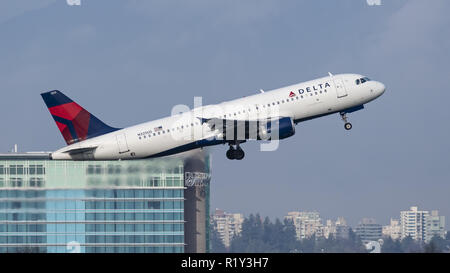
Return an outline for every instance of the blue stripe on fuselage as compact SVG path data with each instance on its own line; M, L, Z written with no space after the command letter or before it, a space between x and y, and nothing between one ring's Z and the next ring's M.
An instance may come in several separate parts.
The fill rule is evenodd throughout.
M314 119L337 113L341 113L342 112L347 113L351 113L360 110L364 109L364 105L354 107L345 109L346 110L338 111L334 111L327 113L317 115L299 119L294 120L294 122L295 124L306 121Z
M146 158L151 158L165 156L171 155L191 150L208 146L211 146L225 143L225 140L220 140L214 139L212 140L205 139L193 142L173 148L157 154L152 155Z

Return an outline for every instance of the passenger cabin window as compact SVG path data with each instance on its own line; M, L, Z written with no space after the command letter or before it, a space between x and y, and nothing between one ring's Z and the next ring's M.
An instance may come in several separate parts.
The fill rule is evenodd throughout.
M360 83L360 79L357 79L356 81L356 85L359 85Z

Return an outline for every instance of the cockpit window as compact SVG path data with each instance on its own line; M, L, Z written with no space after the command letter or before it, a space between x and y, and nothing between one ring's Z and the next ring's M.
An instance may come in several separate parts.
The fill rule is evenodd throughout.
M357 85L362 84L366 82L371 81L368 77L362 77L364 78L357 79L356 82Z

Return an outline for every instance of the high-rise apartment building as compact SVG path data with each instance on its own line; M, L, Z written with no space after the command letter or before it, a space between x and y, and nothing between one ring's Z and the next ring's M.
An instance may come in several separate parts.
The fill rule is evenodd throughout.
M324 228L320 216L318 212L295 211L293 212L289 212L285 219L291 220L295 226L297 238L302 239L308 238L314 235L317 237L321 237L324 236Z
M427 219L429 215L429 211L420 211L417 206L412 206L409 211L401 211L400 214L401 234L401 238L403 239L409 236L415 240L424 241L426 240L427 223Z
M442 237L440 238L445 238L445 216L439 216L438 211L434 209L428 217L427 221L426 242L428 242L435 236Z
M336 221L330 220L326 220L326 224L323 228L323 233L324 237L328 239L331 236L338 239L340 238L343 239L347 239L349 238L349 234L350 228L347 224L346 220L342 217L338 217Z
M391 217L390 224L390 225L383 226L382 232L383 236L388 237L389 237L394 240L400 239L401 237L401 228L400 221L397 219L392 219Z
M222 210L216 208L213 218L213 223L214 227L218 233L225 247L230 247L231 241L234 237L240 234L242 229L242 225L244 218L242 214L238 213L228 213Z

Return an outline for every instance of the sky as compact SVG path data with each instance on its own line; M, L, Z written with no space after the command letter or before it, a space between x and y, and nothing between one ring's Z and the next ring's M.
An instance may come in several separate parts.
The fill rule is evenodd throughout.
M247 156L241 161L230 161L225 158L226 146L210 148L212 159L211 207L247 214L259 212L263 216L282 218L288 211L301 210L318 211L323 219L333 219L343 215L353 226L364 217L375 218L379 224L387 224L391 217L398 218L400 211L416 205L425 210L437 210L450 221L450 97L448 88L450 55L450 0L382 0L380 6L369 6L365 0L316 0L312 1L226 0L155 1L141 0L81 0L79 6L69 6L65 0L3 0L0 11L0 152L9 152L16 143L21 151L53 151L66 145L40 97L40 93L55 89L61 90L103 121L114 127L124 127L170 115L172 107L179 104L193 105L195 96L202 96L204 106L256 93L325 76L329 72L362 74L384 83L387 89L383 96L367 105L364 110L349 114L354 129L346 132L338 114L298 124L294 136L281 142L278 151L261 153L259 143L242 144Z

